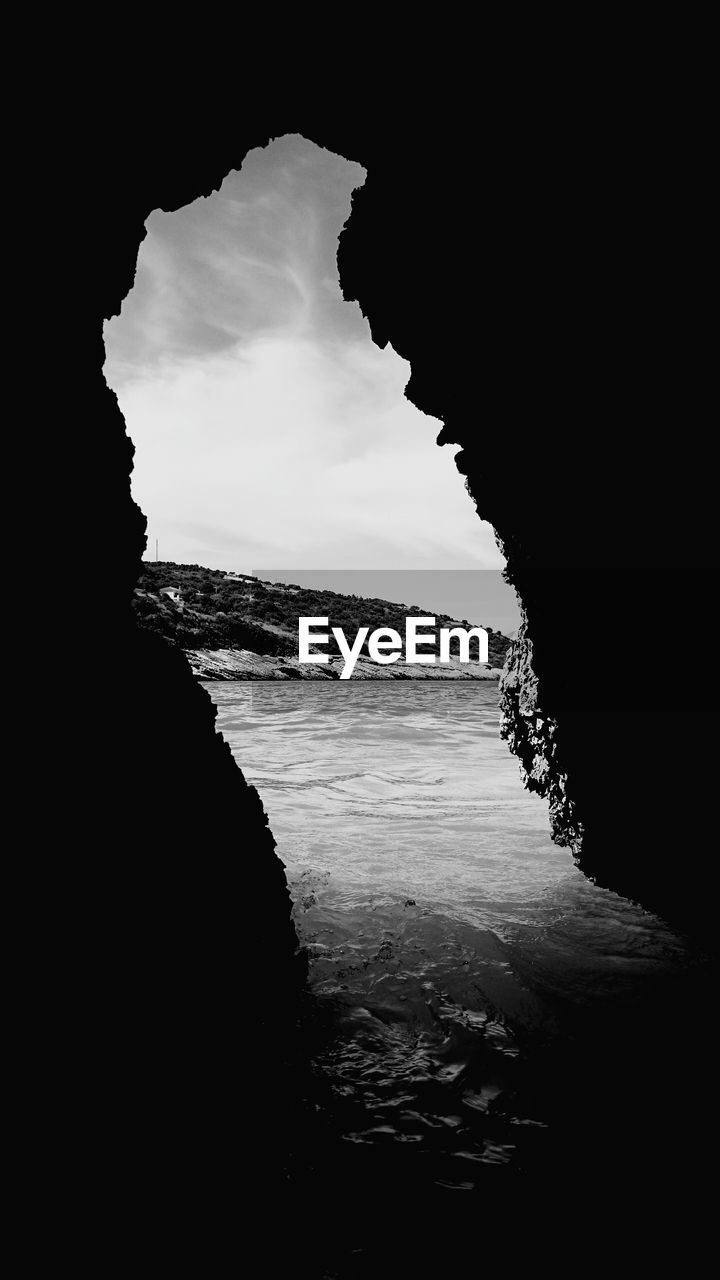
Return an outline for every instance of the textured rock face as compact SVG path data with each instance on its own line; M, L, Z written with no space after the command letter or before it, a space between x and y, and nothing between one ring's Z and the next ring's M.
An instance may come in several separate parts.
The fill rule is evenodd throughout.
M538 688L538 679L533 666L532 644L527 635L524 622L509 654L500 681L501 707L502 711L501 734L520 761L526 787L548 800L553 839L559 844L570 846L576 854L581 847L582 829L575 806L567 793L567 777L557 745L558 727L556 721L543 711Z

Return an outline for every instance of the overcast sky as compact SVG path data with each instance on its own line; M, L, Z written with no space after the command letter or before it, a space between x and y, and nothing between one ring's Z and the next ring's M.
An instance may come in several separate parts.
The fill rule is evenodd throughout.
M148 519L148 556L159 539L160 559L249 572L260 567L326 568L500 568L503 563L490 527L479 521L453 460L455 449L434 444L441 423L418 412L402 395L411 368L391 350L375 348L357 304L342 301L335 262L337 238L349 214L351 192L365 180L362 168L293 135L250 153L240 171L229 174L220 191L172 214L153 212L140 251L135 284L118 316L105 325L107 381L117 394L136 450L132 492Z

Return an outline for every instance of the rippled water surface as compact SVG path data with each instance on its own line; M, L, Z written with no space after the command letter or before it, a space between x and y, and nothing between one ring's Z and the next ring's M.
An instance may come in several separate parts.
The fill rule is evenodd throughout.
M628 1080L648 1045L647 1021L655 1027L673 984L702 969L704 960L662 922L614 894L591 885L550 838L546 803L524 790L517 762L499 736L498 688L493 684L291 682L207 685L219 710L218 722L247 778L259 788L293 894L298 932L310 955L314 1065L320 1079L328 1123L343 1144L413 1152L413 1169L448 1191L473 1191L491 1169L532 1167L553 1125L575 1132L567 1098L583 1122L600 1126L618 1107L588 1075L588 1061L604 1081L626 1059ZM578 1044L586 1055L577 1071ZM596 1064L609 1052L607 1071Z

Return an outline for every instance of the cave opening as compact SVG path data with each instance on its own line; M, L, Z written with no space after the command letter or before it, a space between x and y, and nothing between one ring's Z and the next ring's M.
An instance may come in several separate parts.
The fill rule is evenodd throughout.
M27 1058L43 1146L24 1146L56 1204L58 1187L73 1197L60 1234L94 1254L127 1246L133 1257L184 1250L195 1224L206 1268L208 1243L231 1235L233 1256L247 1256L250 1227L266 1261L284 1245L290 1270L347 1277L433 1271L554 1258L576 1268L598 1246L614 1268L628 1260L701 1258L713 1219L708 1161L714 1150L713 968L691 967L684 942L626 905L631 898L717 946L713 885L715 721L709 699L705 620L713 595L715 497L701 375L708 349L703 222L707 168L693 95L684 115L664 61L649 93L626 58L627 82L586 76L583 52L564 61L580 71L570 92L539 63L545 87L508 80L496 92L446 58L454 90L437 92L437 57L418 63L407 43L394 63L376 33L363 76L353 77L339 53L337 84L313 107L308 65L293 46L298 90L280 92L272 44L232 46L233 72L200 93L188 63L160 54L150 73L172 64L177 85L148 93L133 59L97 93L80 84L76 112L65 116L72 75L57 94L29 154L40 198L19 215L37 230L31 252L49 269L30 298L34 334L56 374L43 378L51 403L41 427L54 465L52 565L68 598L69 550L84 549L76 611L92 625L66 628L62 686L71 695L49 715L45 680L36 716L25 712L36 787L23 815L30 892L12 901L30 925L17 963L41 970L27 1013L43 1041ZM211 701L183 658L125 622L144 547L145 519L131 501L127 427L102 374L102 325L128 295L147 216L209 196L250 149L291 128L359 161L369 173L340 246L342 288L412 370L411 399L441 420L480 513L497 529L528 617L535 661L517 672L514 746L540 786L560 754L585 827L583 869L627 899L598 896L588 884L576 904L543 899L547 914L483 953L475 933L457 918L431 942L413 888L402 906L407 951L432 972L399 984L403 949L384 937L335 964L326 938L313 945L335 989L315 1022L315 1062L336 1058L288 1142L282 1104L301 1073L287 1058L292 1021L277 1012L298 946L284 880L258 797L216 735ZM671 664L647 643L669 616L685 647ZM372 1003L344 1003L363 977L376 979ZM323 896L308 882L301 918L309 922ZM150 526L148 554L171 555L167 538ZM411 93L398 81L398 63L420 67ZM42 660L49 660L47 599L43 581ZM61 741L42 769L40 733ZM258 59L262 88L246 78L246 58ZM481 997L489 977L502 1024Z
M351 704L338 702L339 686L318 682L310 715L299 683L247 684L246 707L230 705L239 685L213 684L220 727L266 806L281 857L293 840L303 856L291 873L297 925L324 1008L333 1010L313 1048L329 1088L318 1105L347 1143L382 1155L392 1143L392 1170L399 1151L433 1149L432 1183L456 1192L486 1187L489 1170L534 1166L558 1095L555 1080L541 1074L543 1087L519 1088L517 1062L532 1063L556 1025L577 1031L576 1011L593 1001L605 1018L607 989L635 999L638 939L646 965L665 966L680 953L674 935L617 895L589 884L549 839L543 805L520 789L516 764L497 738L497 711L479 696L464 721L450 701L458 691L435 691L433 753L413 756L412 788L401 779L398 758L408 778L408 688L399 686L394 738L378 733L380 686L366 688L364 705L348 729ZM179 529L168 519L156 528L153 503L141 494L142 430L133 420L141 380L132 375L133 341L172 342L176 355L186 355L198 341L217 371L242 337L225 316L198 315L193 298L172 291L181 280L167 242L153 260L154 284L139 262L137 284L147 306L126 349L126 386L119 400L137 449L135 496L150 515L149 552L159 543L158 563L207 568L207 549L224 543L214 572L245 587L258 565L291 564L293 591L318 562L327 572L362 573L371 547L379 557L387 551L353 491L336 485L327 500L317 454L331 460L338 478L351 470L337 439L351 448L359 430L357 417L343 438L334 419L310 456L307 441L319 404L310 390L292 394L293 432L273 436L267 417L259 427L260 403L280 406L293 367L304 375L315 356L307 341L316 306L328 328L323 335L337 367L338 341L327 290L311 291L301 269L308 243L300 241L285 273L270 270L256 248L242 257L293 315L292 332L283 334L282 363L270 358L273 313L266 287L250 293L262 338L238 359L258 396L245 402L254 430L241 444L244 457L257 436L259 471L247 466L246 509L259 524L271 495L278 498L270 513L281 536L243 544L233 534L227 493ZM188 453L184 470L168 444L174 425L192 403L204 418L208 470L224 477L244 471L228 461L224 403L238 404L238 390L224 368L223 396L213 394L197 359L178 374L158 355L146 405L147 423L163 424L155 457L155 483L166 498L179 498L186 517L197 491L213 492L196 454ZM440 523L440 455L433 447L438 421L428 420L428 489L415 477L409 495L415 514L413 537L428 527L428 510ZM387 345L348 365L370 401L382 401L381 356L393 356ZM209 261L202 257L189 225L180 236L203 282L227 278L227 265L214 242ZM468 521L450 543L472 545L481 526L447 457L452 502ZM392 477L381 448L368 469L385 480L383 516L408 468L405 456ZM321 769L303 777L297 728L322 743ZM439 901L426 873L445 832L447 895ZM345 547L326 537L350 513L361 522ZM495 746L485 761L492 786L479 795L477 741ZM296 728L280 735L272 705L283 696ZM325 541L299 540L318 509L324 516ZM387 380L399 402L408 370L401 360ZM543 772L545 757L530 734L528 766ZM437 790L443 775L463 784L448 802ZM357 401L355 382L352 393L335 385L333 408ZM397 849L394 863L377 856L389 831ZM270 586L289 580L268 567L259 577ZM334 892L333 873L338 857L349 872ZM303 831L282 824L304 813L312 818ZM217 593L207 577L198 583L198 598ZM175 306L180 319L171 333L166 309ZM385 418L378 444L392 436L392 424ZM486 841L479 873L477 831ZM258 207L271 218L271 204L259 194ZM281 480L279 460L287 456L292 466ZM338 802L343 806L345 829L338 835ZM333 697L332 717L316 701ZM352 557L350 543L363 546L362 560ZM417 436L417 415L403 440ZM337 553L336 568L328 564L328 547ZM361 758L347 757L348 739ZM151 595L178 588L175 580ZM427 722L428 705L414 713Z
M360 620L365 598L401 611L404 602L492 627L491 666L496 674L520 617L515 594L502 578L503 559L490 526L476 518L448 452L439 455L435 442L440 423L415 409L403 394L411 369L388 345L378 347L358 306L342 299L335 260L339 236L350 214L352 196L365 182L365 170L295 134L249 153L241 168L228 174L217 192L168 215L157 210L147 221L133 285L117 318L106 325L106 382L115 389L135 448L133 496L150 518L145 566L133 600L139 624L184 648L197 675L223 676L228 653L260 648L259 657L235 673L247 679L251 706L261 706L256 677L300 674L282 661L297 643L288 632L288 596L309 587L336 593ZM228 691L214 680L206 684L222 713ZM251 772L264 799L262 770ZM307 614L321 607L311 600L302 607ZM252 568L270 564L291 566L285 570Z

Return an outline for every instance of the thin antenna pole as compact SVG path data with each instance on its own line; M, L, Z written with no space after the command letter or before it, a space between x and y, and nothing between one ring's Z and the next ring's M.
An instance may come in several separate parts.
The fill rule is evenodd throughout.
M155 544L155 558L156 564L158 561L158 540L156 537Z

